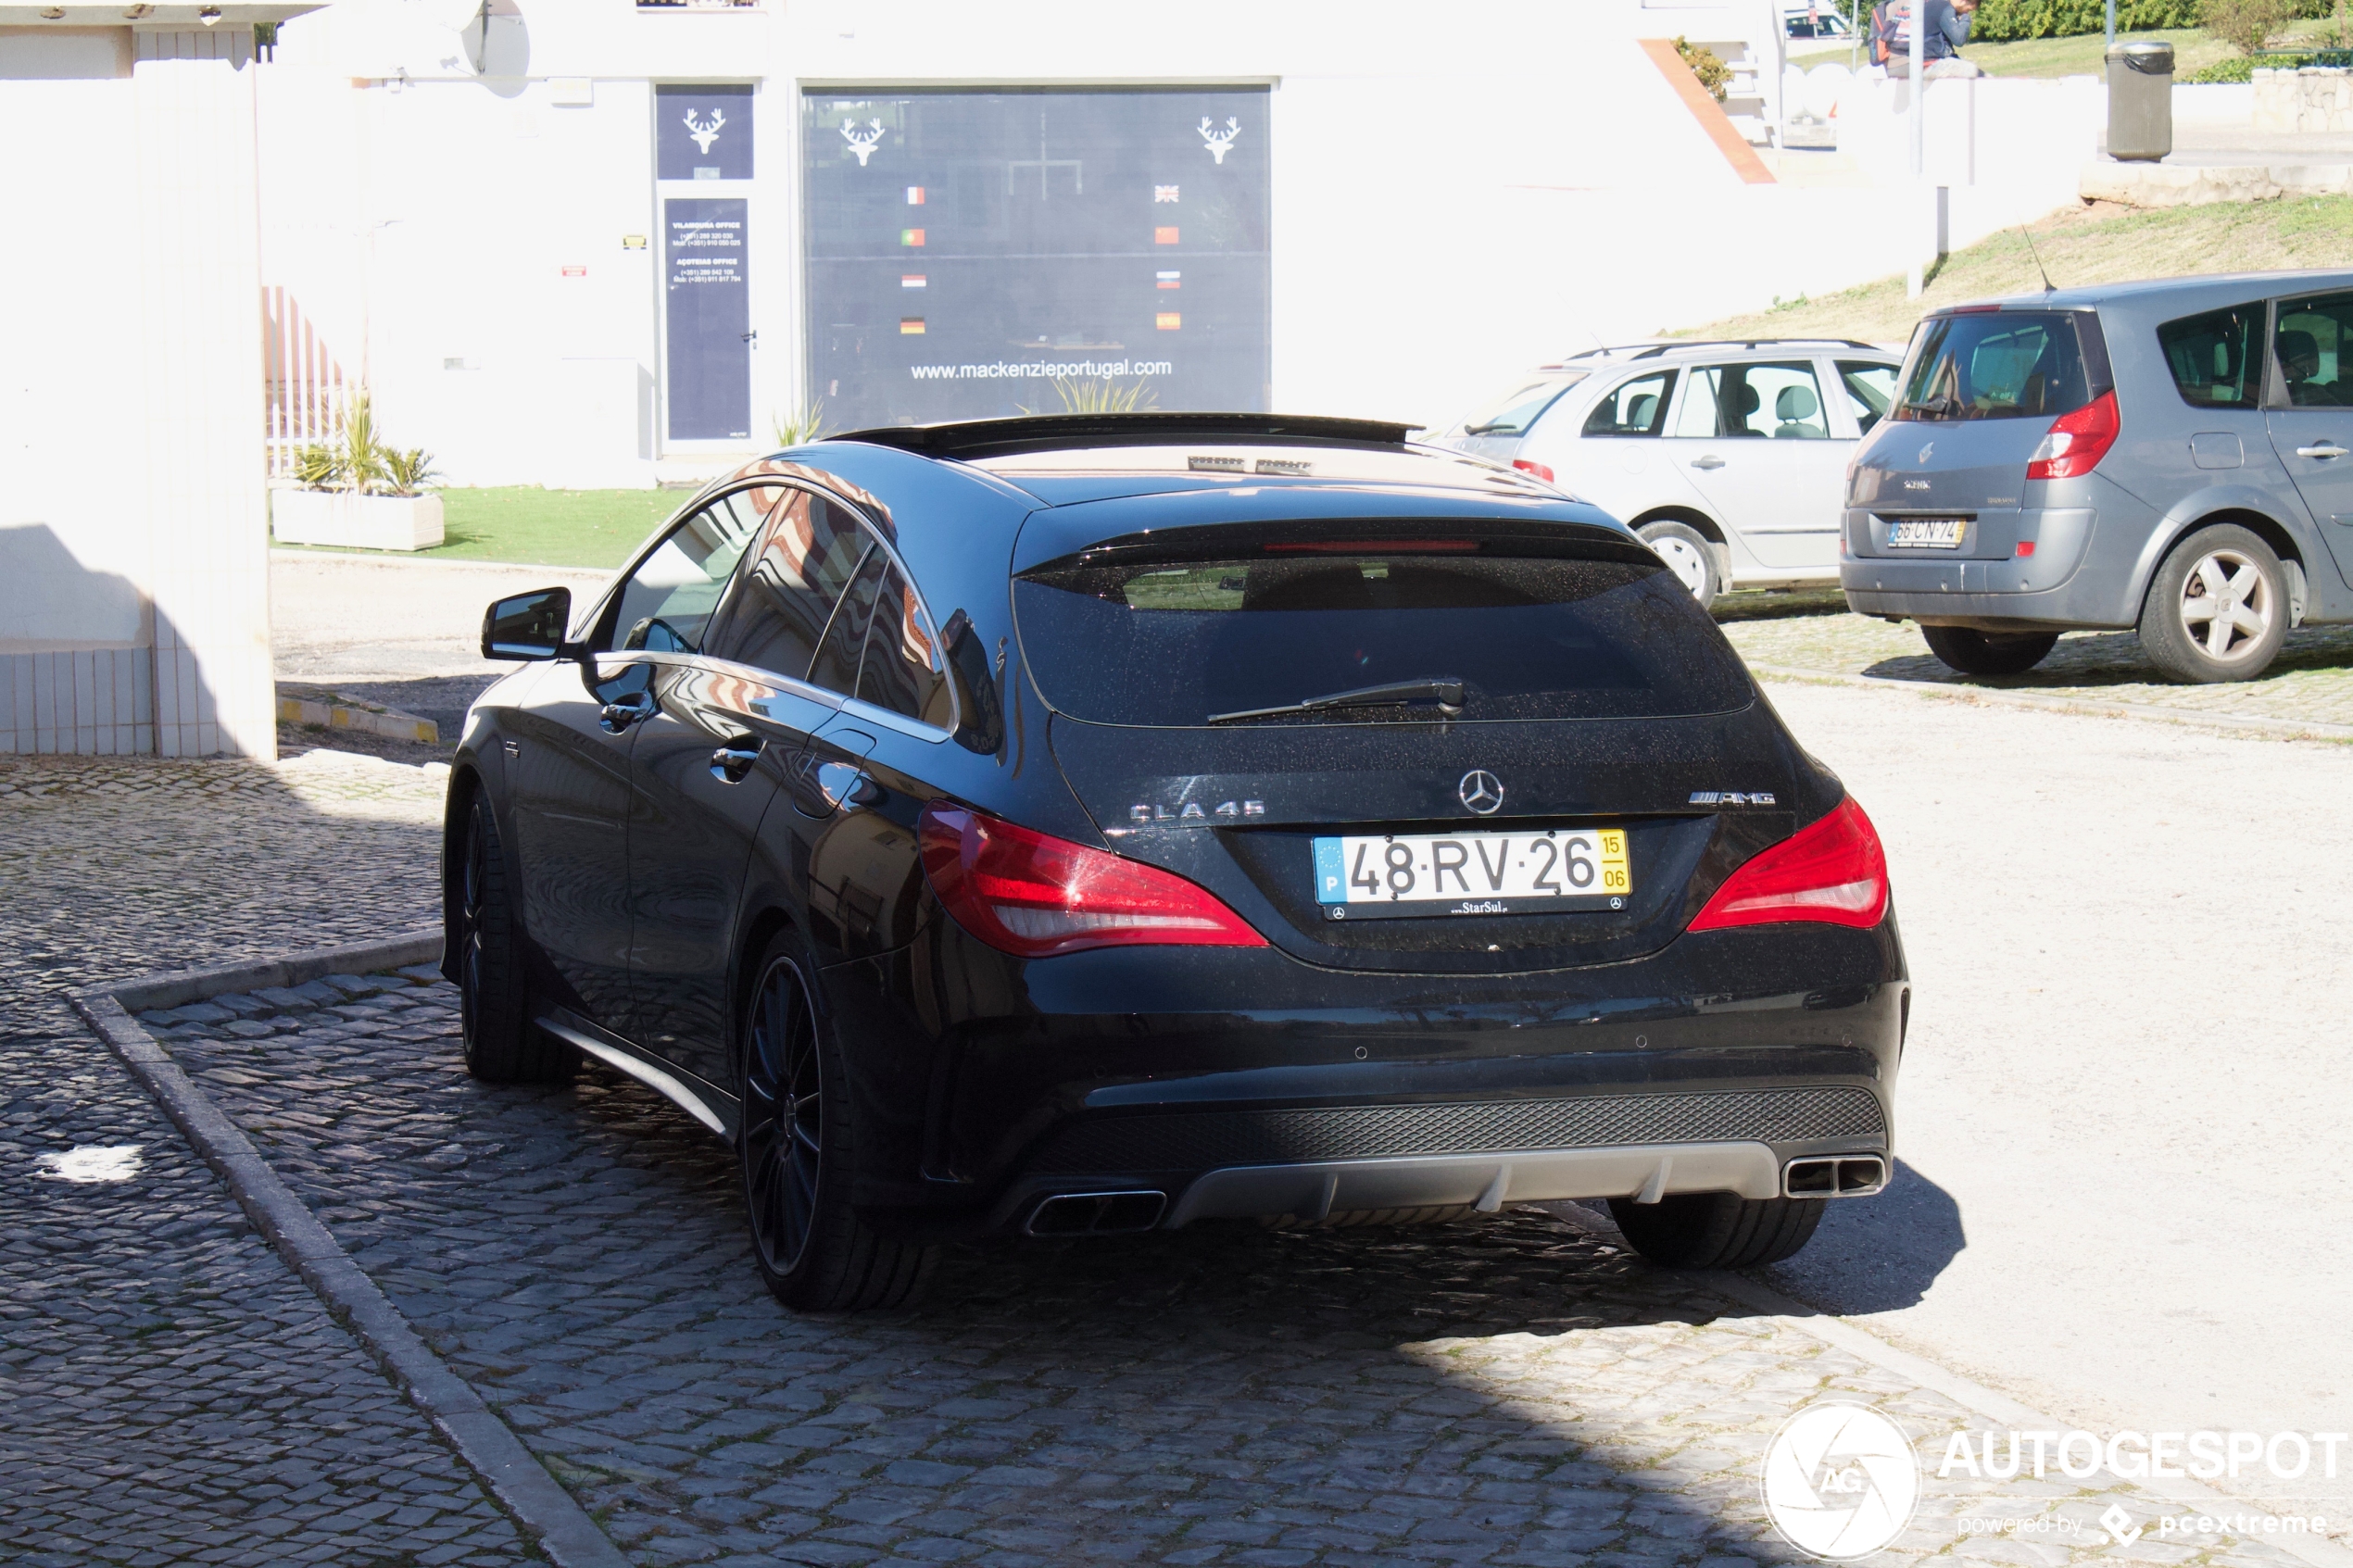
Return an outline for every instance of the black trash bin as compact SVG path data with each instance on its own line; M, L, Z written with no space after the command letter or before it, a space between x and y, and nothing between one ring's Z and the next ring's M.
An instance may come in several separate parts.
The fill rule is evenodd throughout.
M2114 159L2132 161L2158 161L2171 154L2172 144L2171 96L2175 55L2171 44L2155 41L2134 41L2110 45L2105 55L2108 93L2108 153Z

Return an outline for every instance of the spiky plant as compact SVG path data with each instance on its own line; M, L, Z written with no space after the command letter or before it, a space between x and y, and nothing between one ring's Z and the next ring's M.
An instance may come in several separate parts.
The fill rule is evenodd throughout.
M829 432L823 416L824 400L815 399L795 409L778 412L772 418L772 428L775 444L781 448L805 445L824 438Z

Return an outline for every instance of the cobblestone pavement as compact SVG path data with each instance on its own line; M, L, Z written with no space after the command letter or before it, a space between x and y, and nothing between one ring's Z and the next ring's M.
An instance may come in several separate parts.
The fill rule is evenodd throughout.
M1951 670L1928 652L1917 628L1845 612L1841 595L1815 590L1805 594L1729 596L1718 604L1726 634L1746 660L1759 664L1927 684L2066 694L2093 701L2141 704L2214 717L2226 716L2353 725L2353 626L2308 627L2291 633L2279 658L2261 678L2252 682L2195 686L2168 683L2147 662L2132 633L2068 633L2041 665L2020 677L1968 677Z
M248 1225L221 1185L69 1008L68 991L104 981L378 935L422 923L434 907L432 836L442 781L422 771L317 753L279 766L116 760L0 760L0 842L6 846L8 896L0 922L0 1561L31 1563L508 1563L531 1558L517 1532L395 1387ZM69 1149L136 1148L126 1180L74 1182L51 1167Z
M1797 1561L1762 1526L1756 1458L1778 1424L1808 1400L1837 1393L1889 1411L1937 1454L1968 1412L1775 1319L1743 1317L1694 1284L1630 1261L1604 1225L1523 1209L1492 1222L1406 1231L1277 1232L1233 1226L1127 1240L954 1249L924 1305L906 1312L813 1319L785 1313L755 1281L725 1148L648 1089L591 1065L571 1088L485 1088L462 1073L451 988L413 971L152 1012L145 1020L451 1365L470 1380L639 1562L1696 1563ZM1954 1550L1958 1512L2057 1521L2048 1537L1965 1542L1970 1555L2003 1561L2286 1562L2271 1547L2209 1538L2110 1548L2095 1519L2114 1501L2143 1521L2161 1511L2148 1497L2028 1482L1977 1488L1937 1482L1894 1562Z

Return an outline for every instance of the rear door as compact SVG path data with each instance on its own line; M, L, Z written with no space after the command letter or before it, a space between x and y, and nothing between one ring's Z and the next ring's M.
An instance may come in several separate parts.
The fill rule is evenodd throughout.
M1691 369L1666 445L1726 530L1737 533L1761 566L1770 570L1835 573L1841 485L1852 443L1833 438L1816 361L1802 359L1724 363Z
M2343 577L2353 586L2353 293L2281 302L2273 337L2272 395L2266 416L2270 440L2322 533Z
M1554 470L1556 483L1628 522L1658 506L1696 506L1700 497L1676 468L1665 459L1661 439L1678 381L1676 370L1659 367L1625 374L1588 407L1576 395L1563 396L1541 416L1518 448L1518 456Z
M1597 529L1573 546L1482 539L1458 521L1440 537L1373 539L1361 522L1331 541L1254 530L1246 548L1175 559L1098 551L1022 573L1014 596L1024 655L1053 712L1051 745L1076 793L1119 850L1201 882L1293 955L1326 966L1423 972L1523 971L1626 960L1671 942L1696 906L1726 836L1763 844L1790 830L1791 764L1737 660L1709 617L1649 554ZM1271 710L1333 692L1434 680L1441 694L1289 713Z

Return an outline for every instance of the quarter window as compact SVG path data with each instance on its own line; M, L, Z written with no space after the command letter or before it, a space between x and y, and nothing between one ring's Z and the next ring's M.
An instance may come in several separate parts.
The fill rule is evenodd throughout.
M1662 429L1676 374L1669 370L1633 379L1608 392L1590 414L1582 430L1585 436L1656 436Z
M2265 309L2259 302L2167 322L2157 329L2159 345L2181 396L2192 407L2252 407L2259 397L2261 357L2258 350Z
M635 569L620 592L611 646L619 650L701 652L707 631L731 576L757 532L761 516L782 496L782 489L771 486L733 493L679 523Z
M1897 368L1881 363L1839 361L1836 367L1859 433L1868 435L1894 404Z
M2341 407L2353 403L2353 367L2347 364L2347 353L2353 353L2353 294L2291 302L2282 305L2272 345L2285 403L2297 407Z
M862 701L943 730L953 726L952 705L937 640L915 592L895 568L887 571L868 626L855 695Z

